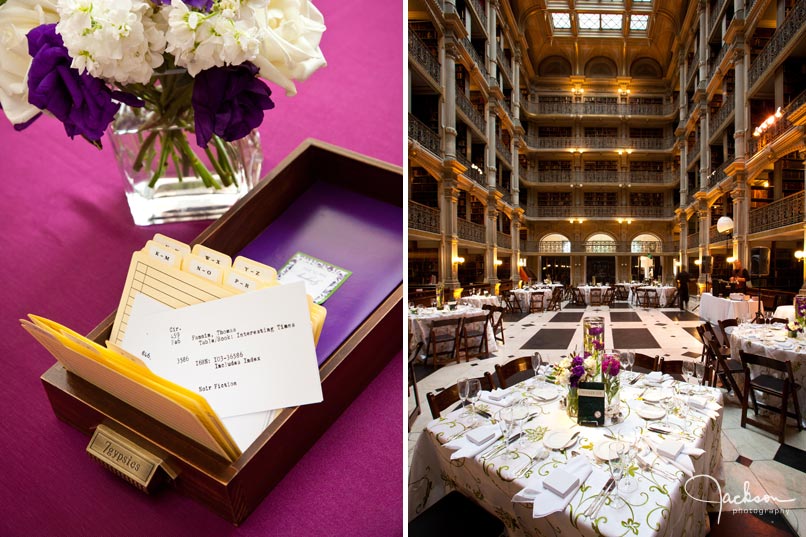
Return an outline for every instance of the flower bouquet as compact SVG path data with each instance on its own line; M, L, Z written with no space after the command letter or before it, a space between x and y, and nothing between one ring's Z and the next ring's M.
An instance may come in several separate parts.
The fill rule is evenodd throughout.
M566 386L568 390L567 403L566 409L569 416L576 417L579 409L578 392L579 383L593 380L597 374L599 366L598 362L587 352L579 356L575 351L574 356L562 358L555 368L554 373L555 380L559 385Z
M606 406L606 415L614 419L620 414L620 383L619 376L621 365L618 353L609 351L604 354L601 364L601 368L607 405Z
M289 96L296 93L295 81L304 80L326 63L319 46L324 27L322 14L306 0L0 0L0 106L17 131L24 129L44 113L61 120L69 137L79 136L101 149L104 132L109 132L132 191L147 199L197 186L214 191L238 188L242 182L257 181L262 157L252 133L262 123L265 111L275 107L267 81L279 85ZM247 139L249 152L244 159L245 147L234 144Z

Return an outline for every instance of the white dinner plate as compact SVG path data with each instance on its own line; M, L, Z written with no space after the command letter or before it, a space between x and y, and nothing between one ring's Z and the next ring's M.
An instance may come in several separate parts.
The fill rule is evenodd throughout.
M561 393L555 388L550 386L546 386L548 387L536 388L531 392L532 397L540 402L548 402L556 400Z
M543 440L544 445L550 449L559 450L568 448L575 444L578 438L574 431L568 430L563 431L555 431L547 433L544 437Z
M617 444L617 442L606 441L595 445L594 444L593 451L597 458L604 461L607 461L618 458L618 454L615 450L614 444Z
M663 418L666 414L665 410L662 408L650 405L641 404L637 406L634 410L636 414L642 418L648 420L655 420Z
M652 402L659 402L668 397L664 394L663 390L659 389L648 389L642 397L644 400Z

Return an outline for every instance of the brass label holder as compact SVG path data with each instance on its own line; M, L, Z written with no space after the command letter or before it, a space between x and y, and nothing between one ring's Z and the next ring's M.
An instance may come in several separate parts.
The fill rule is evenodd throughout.
M143 492L152 493L167 482L175 478L176 474L168 467L163 458L150 452L146 449L105 425L99 423L86 449L91 457L112 472Z

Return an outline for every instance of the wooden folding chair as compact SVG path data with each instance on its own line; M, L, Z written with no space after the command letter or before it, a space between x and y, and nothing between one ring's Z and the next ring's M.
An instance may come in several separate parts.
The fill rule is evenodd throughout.
M637 288L635 291L636 302L637 306L645 308L649 308L648 289Z
M502 365L496 363L495 370L495 376L498 382L498 386L504 389L534 376L534 371L531 364L531 356L516 358Z
M432 321L429 332L428 344L429 352L426 358L432 357L434 369L446 363L453 362L459 363L459 358L458 354L460 337L463 318L458 317L446 319L437 319Z
M544 310L544 294L541 292L530 292L530 300L529 311L530 313L541 312Z
M520 306L516 297L511 291L504 291L502 295L502 299L504 306L506 312L511 313L520 312Z
M493 332L494 338L496 341L500 340L503 345L505 342L504 331L503 316L505 309L504 307L498 306L485 305L484 309L488 310L488 320Z
M420 340L410 352L408 364L408 387L413 391L414 407L409 409L408 425L410 429L412 425L421 412L421 403L417 385L416 373L414 366L417 361L423 344Z
M667 374L676 380L685 382L686 380L683 374L683 360L665 360L664 358L660 358L660 370L663 374Z
M602 306L602 288L591 288L589 296L589 306Z
M549 311L561 310L561 305L563 294L563 288L559 287L555 287L552 292L552 295L546 310Z
M770 425L747 416L748 399L752 399L755 415L758 415L758 407L780 414L781 418L778 433L779 443L783 443L785 439L786 418L791 417L796 419L798 430L802 430L802 421L797 394L800 387L795 381L791 362L778 360L745 352L740 350L740 358L745 375L744 390L744 395L742 399L742 410L741 427L746 428L746 423L774 432ZM766 402L758 402L756 397L755 391L780 399L780 406L776 406ZM783 378L767 373L761 373L752 378L750 366L763 367L779 373ZM789 412L788 407L790 397L794 408L794 412Z
M744 395L742 389L734 376L744 372L743 368L740 362L736 360L730 359L730 354L724 354L717 340L711 334L706 332L705 339L707 345L716 361L715 376L722 380L722 383L729 392L733 391L741 402Z
M458 388L458 383L437 392L429 392L426 396L433 419L440 417L442 411L447 409L456 410L452 406L460 400ZM482 390L491 391L494 387L494 381L491 373L486 372L483 377L478 377Z
M646 297L647 307L652 307L656 308L660 307L659 303L659 299L657 290L653 288L646 290Z
M603 305L610 306L611 306L614 299L615 293L614 289L612 287L605 290L602 300Z
M463 317L463 319L460 336L461 346L460 350L464 352L465 360L475 357L480 356L486 357L489 353L488 337L487 332L488 316L485 314ZM478 340L478 345L471 345L471 340ZM482 346L484 350L482 353Z
M731 331L729 328L734 328L738 326L738 321L735 319L724 319L718 321L718 325L720 329L722 336L723 346L730 350L730 339L729 335Z
M635 359L633 367L633 371L643 373L648 373L656 371L660 371L660 357L656 355L654 357L641 353L635 352L634 355Z

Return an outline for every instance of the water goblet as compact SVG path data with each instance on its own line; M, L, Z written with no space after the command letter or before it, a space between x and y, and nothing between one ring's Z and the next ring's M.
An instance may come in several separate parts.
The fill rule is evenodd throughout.
M537 386L542 388L542 381L538 378L538 374L539 370L542 365L543 361L542 357L540 353L536 351L531 358L531 364L533 369L535 373L535 378L537 381Z
M468 398L471 402L471 410L473 414L473 424L475 424L477 419L476 410L476 404L480 397L481 393L481 384L479 379L468 379Z
M623 453L626 449L623 442L612 442L609 447L611 459L607 460L611 476L616 484L612 492L610 506L615 509L621 509L626 504L619 493L619 489L621 481L625 473L625 467L622 456Z
M688 384L696 383L696 374L695 376L696 370L695 363L691 361L684 361L683 364L683 374Z
M667 397L662 400L662 405L666 413L664 422L667 426L671 425L669 419L671 414L674 410L676 405L675 397L673 393L669 393Z
M633 366L635 362L635 352L633 351L628 351L627 354L627 359L629 366L630 373L634 372L633 371Z
M637 479L629 474L629 470L633 457L634 446L631 446L625 442L620 442L617 451L622 468L622 476L618 483L618 492L624 495L629 495L636 491L638 487Z
M469 394L469 378L460 378L457 383L457 387L460 400L462 401L462 406L464 409L464 415L468 415L467 402Z

